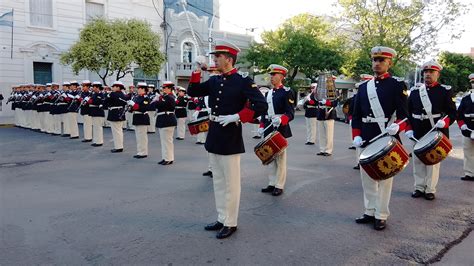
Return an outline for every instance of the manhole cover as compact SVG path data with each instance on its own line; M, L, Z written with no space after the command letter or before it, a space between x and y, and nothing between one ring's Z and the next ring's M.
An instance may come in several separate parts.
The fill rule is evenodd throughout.
M52 160L34 160L32 161L15 162L5 163L0 163L0 168L9 168L25 166L35 164L37 163L48 162Z

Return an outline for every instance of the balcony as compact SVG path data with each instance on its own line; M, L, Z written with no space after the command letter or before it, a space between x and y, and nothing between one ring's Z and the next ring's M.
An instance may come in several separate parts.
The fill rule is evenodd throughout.
M176 66L176 72L175 76L178 77L190 77L192 73L193 69L193 64L191 63L177 63Z

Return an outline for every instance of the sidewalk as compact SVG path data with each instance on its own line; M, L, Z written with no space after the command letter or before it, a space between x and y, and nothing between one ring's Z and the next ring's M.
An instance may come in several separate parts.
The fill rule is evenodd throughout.
M12 116L0 116L0 126L7 125L13 125L14 123L14 117Z

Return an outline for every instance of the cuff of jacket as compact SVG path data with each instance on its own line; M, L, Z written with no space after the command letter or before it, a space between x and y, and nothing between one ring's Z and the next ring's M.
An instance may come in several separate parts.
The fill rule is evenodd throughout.
M289 117L285 115L283 115L280 117L281 121L281 125L285 125L284 126L288 124L289 122Z
M462 120L457 120L457 123L459 127L460 128L466 123Z
M238 114L242 123L246 123L254 121L253 120L253 119L255 112L252 110L246 107L245 108L241 110Z
M451 118L447 117L444 119L442 120L446 123L445 124L444 128L449 128L450 124L450 119Z
M361 130L357 128L353 128L352 131L352 137L355 138L356 136L360 136L361 134Z
M190 79L190 83L200 83L201 79L201 72L197 71L193 71Z
M394 122L398 124L399 124L399 132L406 130L406 129L408 125L409 124L405 121L401 123L399 122L402 120L398 119Z

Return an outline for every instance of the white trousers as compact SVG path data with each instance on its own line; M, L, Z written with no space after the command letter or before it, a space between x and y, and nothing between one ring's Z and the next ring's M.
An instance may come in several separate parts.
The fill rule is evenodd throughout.
M314 118L309 118L305 117L306 123L306 141L308 142L315 143L316 141L316 128L317 120L314 116Z
M440 163L433 165L426 165L418 159L418 157L414 154L412 154L413 162L413 172L415 183L415 189L427 193L435 193L437 184L439 179Z
M185 138L186 126L186 118L178 118L177 121L177 137L180 138Z
M92 117L88 115L84 115L83 118L83 127L84 139L87 140L91 140L92 138L92 127L93 129L92 122Z
M46 132L46 112L39 112L38 115L39 116L40 128L41 132Z
M171 127L159 128L159 129L161 148L162 159L166 161L174 161L174 148L173 139L175 126Z
M93 135L93 143L98 144L103 144L103 133L104 117L92 117Z
M14 113L14 124L17 126L21 125L19 123L19 119L18 115L19 113L19 109L17 108L15 108Z
M210 162L213 170L213 180L215 200L218 217L218 221L224 224L224 226L231 226L229 227L237 226L241 190L240 173L240 154L228 155L221 155L209 153Z
M129 112L126 112L125 116L126 120L126 128L129 129L134 129L133 122L132 124L133 120L133 114Z
M155 133L156 131L155 125L156 123L156 111L148 111L148 113L150 120L150 124L147 129L147 132L151 132Z
M62 115L61 113L62 130L62 134L70 134L70 129L69 124L68 113L63 113Z
M319 133L319 142L320 152L324 152L327 153L332 154L333 150L333 146L334 126L334 120L321 120L323 121L318 120L317 123L317 130Z
M108 112L109 112L108 110L104 110L104 120L103 127L111 128L109 127L111 127L110 120L109 122L106 118L108 117Z
M53 123L53 117L49 112L45 112L45 124L46 128L45 128L47 133L54 133Z
M123 127L123 121L109 121L111 128L114 144L114 148L117 149L123 149L123 130L122 125Z
M287 155L286 148L280 155L276 157L274 161L268 165L269 171L270 169L269 180L269 185L280 189L284 189L285 183L286 183L287 171Z
M32 129L39 129L41 128L40 121L40 113L35 110L33 110L31 111L32 117Z
M77 120L77 113L73 112L69 112L68 114L67 112L68 117L69 135L70 133L71 137L75 137L79 136L79 130Z
M197 142L204 143L206 142L207 132L204 132L200 133L196 135L197 141Z
M367 215L374 216L378 219L386 220L390 214L389 209L389 203L392 189L393 177L382 181L376 181L369 177L363 168L360 169L363 190L365 214Z
M61 122L62 118L60 114L54 114L56 115L52 115L52 121L53 125L52 126L54 135L55 134L61 134Z
M259 133L258 135L258 130L260 126L259 124L252 124L252 130L253 128L252 132L252 135L256 137L260 137Z
M135 133L137 145L137 155L148 155L148 141L147 130L148 126L146 125L139 125L135 126Z
M463 167L465 174L469 176L474 177L474 140L471 139L463 136L463 140L462 141L463 145L464 157L464 163Z

